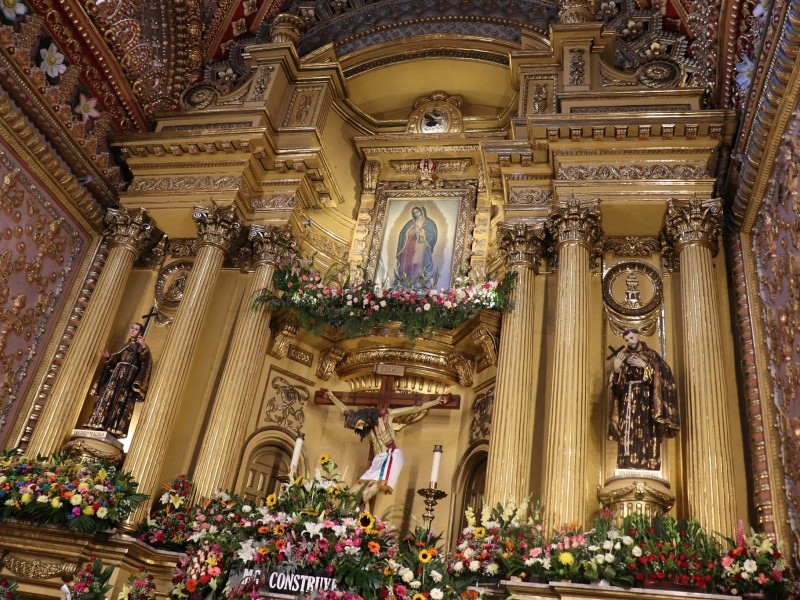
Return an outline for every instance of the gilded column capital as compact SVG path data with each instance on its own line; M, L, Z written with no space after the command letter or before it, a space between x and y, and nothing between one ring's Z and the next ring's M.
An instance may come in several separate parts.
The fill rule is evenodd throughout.
M557 250L566 243L574 242L583 245L592 250L602 234L600 223L601 219L598 202L580 203L576 201L570 203L566 206L554 208L548 223L548 228L555 241Z
M272 21L270 35L270 41L273 43L289 43L296 46L300 39L305 27L305 22L302 17L289 13L280 13Z
M128 249L137 257L150 239L155 230L154 223L144 209L129 210L123 207L108 209L104 219L107 226L105 235L112 247L120 246Z
M542 221L533 223L502 223L498 225L497 234L497 243L498 247L505 257L508 266L526 266L538 272L539 264L544 252L544 240L546 233L545 223Z
M595 14L596 12L594 0L559 0L558 5L559 10L558 15L559 24L591 23L595 21Z
M714 256L718 251L718 239L721 228L720 224L722 213L721 200L717 198L704 200L694 198L689 201L688 205L678 206L673 199L669 201L666 217L666 240L674 246L675 252L678 256L687 245L698 244L708 247Z
M255 265L262 264L276 265L279 259L284 255L295 250L296 244L290 225L252 225L248 234L248 238L252 246Z
M236 210L234 205L222 207L213 204L209 207L203 206L195 206L193 215L198 231L198 240L201 245L209 245L218 247L224 252L228 250L233 240L241 228L241 221L236 215Z

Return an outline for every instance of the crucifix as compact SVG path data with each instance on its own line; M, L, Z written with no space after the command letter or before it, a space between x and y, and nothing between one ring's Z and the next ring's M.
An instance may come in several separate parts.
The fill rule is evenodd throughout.
M141 334L143 338L144 337L149 326L150 321L153 317L158 315L158 310L157 312L156 308L154 304L149 312L141 316L144 321L142 330Z
M334 404L345 417L345 426L354 430L363 439L369 437L371 445L371 464L356 483L364 485L362 500L367 503L380 491L391 494L398 479L403 462L403 453L397 446L395 433L404 427L422 419L430 408L437 407L454 409L460 406L460 398L451 394L441 395L397 392L393 390L395 378L404 374L404 366L379 363L374 371L381 376L381 386L379 392L367 392L341 393L337 396L322 388L315 395L315 403L320 404Z

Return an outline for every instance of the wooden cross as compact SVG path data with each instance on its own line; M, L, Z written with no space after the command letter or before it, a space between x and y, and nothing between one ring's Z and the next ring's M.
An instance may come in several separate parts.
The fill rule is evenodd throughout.
M141 334L143 338L149 326L150 321L154 316L158 315L158 311L156 309L154 305L147 314L141 316L142 319L144 319L143 328Z
M378 363L375 368L375 373L381 376L381 384L378 391L343 392L335 392L336 396L346 405L357 407L376 407L381 410L388 410L392 408L415 406L437 398L440 394L406 393L394 391L394 379L404 375L404 367L400 365L391 365L384 363ZM460 396L452 395L448 402L437 408L457 409L460 407ZM332 404L319 389L315 394L314 400L317 405L328 405Z

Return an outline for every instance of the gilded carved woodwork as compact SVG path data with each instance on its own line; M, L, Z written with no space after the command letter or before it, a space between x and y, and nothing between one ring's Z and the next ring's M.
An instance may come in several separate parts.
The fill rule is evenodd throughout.
M216 246L225 252L230 248L241 227L241 221L236 215L236 208L232 205L223 207L213 204L209 207L195 206L193 216L198 232L199 244Z
M599 202L582 203L571 201L567 206L554 208L547 225L548 230L555 241L555 249L557 253L560 246L566 243L575 242L585 245L593 252L602 234L600 219Z
M105 219L107 227L105 234L111 247L121 246L127 248L136 258L151 238L155 231L153 222L144 209L138 209L131 211L123 207L115 209L109 209L106 214Z
M262 263L276 265L281 258L294 251L296 247L296 242L289 224L283 225L252 225L247 236L253 251L255 264Z
M155 288L155 304L157 311L156 320L157 324L168 324L172 322L185 292L185 286L192 269L193 261L189 260L177 260L166 265L157 273Z
M287 358L294 361L309 367L313 365L314 354L299 347L294 345L290 345L287 354Z
M74 563L63 563L47 562L36 559L23 559L8 553L2 555L1 561L3 566L7 568L12 574L26 579L41 580L64 576L71 576L75 574L76 566Z
M286 44L297 45L305 28L305 21L300 17L294 14L286 13L280 13L271 21L270 36L270 42L278 44Z
M491 390L477 394L472 405L472 419L470 425L469 442L472 444L481 440L488 440L491 434L492 412L494 401L494 388L489 389Z
M612 518L620 524L626 516L635 513L641 513L651 518L660 513L665 514L669 512L675 503L675 497L666 490L650 482L640 481L633 481L625 486L625 481L621 486L617 487L602 489L598 486L597 498L603 505L611 507Z
M615 264L603 275L602 289L604 310L612 331L620 337L625 329L633 327L638 328L644 336L650 336L655 334L663 298L663 281L658 271L650 264L638 261L626 261Z
M285 378L280 376L274 376L270 383L274 395L264 401L261 422L272 424L297 433L302 432L305 421L304 409L310 398L310 392L307 386L300 384L293 384Z
M299 331L300 325L296 318L290 314L282 314L273 319L271 326L272 333L269 354L279 359L285 358L288 352L289 347L296 337Z
M683 164L660 164L600 165L572 165L559 167L556 179L571 181L615 180L620 179L630 180L639 179L661 179L684 180L706 179L712 176L705 165Z
M478 358L478 370L480 371L489 366L496 365L498 356L499 346L499 338L495 333L484 327L478 327L472 334L474 341L479 344L483 352Z
M545 251L544 240L546 233L545 223L541 221L533 224L523 223L502 223L497 226L497 246L503 255L508 266L524 266L538 272L540 261Z
M319 354L317 369L315 374L321 380L328 381L335 371L336 366L345 357L345 350L339 346L334 345Z
M721 228L720 222L722 214L721 203L719 199L702 200L694 197L688 202L688 206L682 206L674 201L669 202L666 218L666 234L668 239L673 244L677 255L687 245L697 243L707 246L715 256L718 250L718 240Z
M603 243L603 250L612 252L615 256L624 257L647 257L658 253L661 248L661 242L656 238L632 236L627 236L623 237L610 237L605 239Z
M223 190L239 190L242 184L241 176L224 175L222 176L179 176L175 177L167 176L144 177L138 176L128 188L128 192L149 193L179 192L194 191L207 191L211 192Z

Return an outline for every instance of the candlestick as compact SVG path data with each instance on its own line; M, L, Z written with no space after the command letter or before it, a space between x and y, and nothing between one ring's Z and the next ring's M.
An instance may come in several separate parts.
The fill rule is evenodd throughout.
M290 465L289 472L290 477L294 477L297 468L299 464L304 438L304 434L300 434L296 439Z
M441 445L435 445L433 452L433 459L430 477L430 487L435 488L438 481L438 477L441 459L442 454L443 450Z
M434 516L433 509L441 499L447 497L447 494L443 491L436 488L436 484L431 484L429 488L423 488L418 490L417 493L423 497L426 508L425 512L423 515L423 521L428 530L430 530Z

